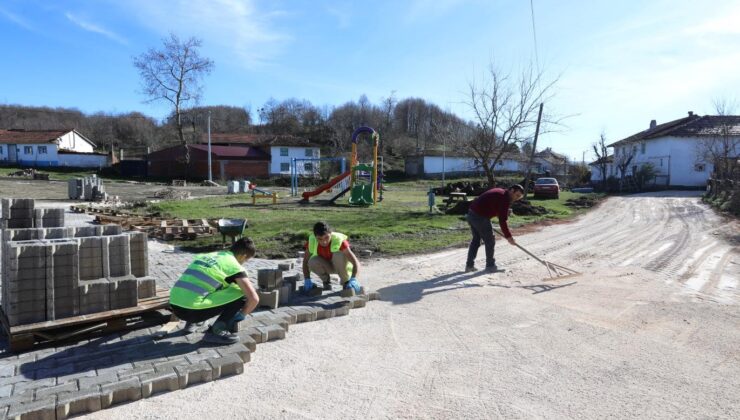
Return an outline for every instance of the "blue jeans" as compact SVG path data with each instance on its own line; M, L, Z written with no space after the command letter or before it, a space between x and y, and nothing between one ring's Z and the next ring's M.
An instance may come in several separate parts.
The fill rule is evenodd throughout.
M481 216L470 210L467 215L467 220L472 232L472 239L469 246L466 267L473 267L480 245L480 241L483 240L485 248L486 258L486 267L490 267L495 266L494 251L495 239L490 219Z

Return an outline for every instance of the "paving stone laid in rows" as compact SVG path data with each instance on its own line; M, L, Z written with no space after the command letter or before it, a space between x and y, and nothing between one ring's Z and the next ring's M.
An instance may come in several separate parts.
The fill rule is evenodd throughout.
M342 298L337 291L315 298L299 296L294 299L294 305L254 312L238 325L240 342L232 345L216 346L202 341L203 331L185 335L181 329L162 337L158 336L159 326L96 338L69 345L43 349L19 355L0 350L0 394L0 418L61 419L107 408L113 405L150 397L159 393L175 391L193 385L243 373L245 363L249 362L257 344L285 338L291 324L345 315L353 308L364 306L368 300L379 299L378 293ZM1 342L3 348L7 348L7 342Z

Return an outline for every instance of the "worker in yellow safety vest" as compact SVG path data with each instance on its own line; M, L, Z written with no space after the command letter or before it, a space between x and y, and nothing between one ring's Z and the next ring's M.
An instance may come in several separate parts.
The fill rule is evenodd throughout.
M320 221L315 224L306 244L306 256L303 260L304 292L308 293L315 287L310 277L311 272L315 273L322 281L325 289L330 289L330 274L338 274L343 288L353 290L357 295L362 291L356 278L359 272L360 264L357 258L351 249L346 235L338 232L334 232L326 222Z
M217 320L213 323L204 337L204 341L220 344L230 344L238 342L238 337L231 332L231 328L248 314L253 311L259 302L259 298L254 287L248 278L242 265L256 254L256 247L250 238L243 238L234 242L230 249L221 251L197 255L193 261L170 290L170 306L175 315L186 322L185 330L191 333L195 324L203 322L218 315Z

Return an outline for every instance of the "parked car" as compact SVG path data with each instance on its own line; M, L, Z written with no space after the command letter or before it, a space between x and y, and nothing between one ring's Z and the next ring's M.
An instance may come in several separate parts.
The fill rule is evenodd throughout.
M534 189L533 187L534 198L548 197L551 198L559 198L560 188L557 179L553 178L538 178L535 182Z

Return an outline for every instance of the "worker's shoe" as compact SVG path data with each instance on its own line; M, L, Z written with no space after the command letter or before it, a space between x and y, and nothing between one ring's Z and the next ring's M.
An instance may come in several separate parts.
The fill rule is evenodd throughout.
M498 271L499 271L497 266L495 265L497 264L487 265L485 271L489 273L494 273Z
M208 332L207 331L203 338L203 341L216 344L234 344L239 341L238 336L227 329L225 323L218 321L211 326Z
M469 265L465 267L465 273L469 273L479 271L474 266L470 265Z
M194 322L186 321L184 328L183 326L183 330L186 334L190 334L198 331L200 327L202 327L204 323L205 322Z

